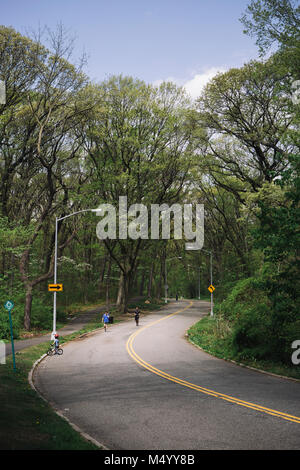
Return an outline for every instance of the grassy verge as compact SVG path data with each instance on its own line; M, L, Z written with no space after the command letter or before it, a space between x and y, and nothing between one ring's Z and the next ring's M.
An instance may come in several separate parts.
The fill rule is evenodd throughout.
M216 316L212 317L206 316L188 330L189 340L193 343L200 347L205 351L215 356L223 359L236 361L240 364L252 367L264 371L283 376L300 380L300 368L296 365L289 366L284 364L264 360L248 359L242 359L236 355L231 345L230 338L227 331L224 329L224 325L219 324Z
M82 438L65 420L57 415L50 406L39 397L31 388L28 382L28 374L34 364L47 350L50 344L45 343L28 348L16 353L16 371L13 370L12 355L7 358L6 364L0 366L0 398L2 405L2 410L0 416L0 450L99 450L98 447ZM84 334L104 326L101 322L96 319L90 321L84 328L60 339L61 345Z
M47 348L45 344L40 345L28 348L16 354L16 371L13 370L12 357L8 357L5 365L0 365L0 395L1 405L0 422L0 450L95 450L99 448L82 438L67 422L56 414L51 407L38 396L31 388L28 382L28 374L31 369L34 362L44 354Z
M0 364L0 398L1 402L0 425L0 450L100 450L95 445L82 438L63 418L59 417L47 403L42 400L30 386L28 382L28 375L34 363L47 351L49 344L45 343L16 352L16 372L13 368L12 356L7 357L6 364ZM60 337L61 345L82 335L103 327L99 317L92 320L82 329L64 337ZM139 302L141 312L149 312L162 308L162 303L154 303L146 304ZM118 313L113 307L110 311L115 323L126 320L131 317L130 313L126 315ZM135 304L129 307L133 309L137 306ZM94 307L89 304L88 309ZM87 309L83 308L81 312Z

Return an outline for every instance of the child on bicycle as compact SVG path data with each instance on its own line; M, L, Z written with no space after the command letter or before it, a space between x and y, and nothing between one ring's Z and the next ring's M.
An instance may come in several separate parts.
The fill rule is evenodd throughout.
M59 347L59 335L57 334L55 334L54 341L55 352L56 354Z

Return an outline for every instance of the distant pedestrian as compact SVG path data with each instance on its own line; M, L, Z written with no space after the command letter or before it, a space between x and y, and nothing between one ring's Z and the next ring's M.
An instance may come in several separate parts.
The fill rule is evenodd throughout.
M134 313L136 324L137 327L139 324L140 311L138 307L137 306Z
M107 330L107 326L109 322L109 312L107 311L103 314L102 319L102 321L104 325L105 333Z
M178 301L178 294L176 292L176 301Z

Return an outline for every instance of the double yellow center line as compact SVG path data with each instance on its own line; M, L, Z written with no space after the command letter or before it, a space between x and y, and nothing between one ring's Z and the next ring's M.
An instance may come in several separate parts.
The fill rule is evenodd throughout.
M183 312L192 306L193 302L190 302L186 307L151 323L140 329L130 336L126 344L126 348L128 353L134 361L144 368L157 375L163 378L183 386L211 396L217 398L245 407L280 418L300 424L300 418L286 413L281 412L259 405L252 403L227 395L215 391L186 381L177 377L171 375L155 367L142 359L135 351L133 347L134 339L144 330L160 322L168 319L171 317Z

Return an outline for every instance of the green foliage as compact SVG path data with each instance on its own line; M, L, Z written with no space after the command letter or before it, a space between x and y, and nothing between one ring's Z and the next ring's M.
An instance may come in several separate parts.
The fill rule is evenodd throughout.
M265 305L257 305L253 308L250 308L242 311L239 320L235 325L233 329L232 340L233 349L239 359L252 358L261 359L272 355L273 350L271 337L271 341L269 335L271 326L270 311Z
M8 311L4 309L4 307L3 306L0 310L0 340L3 339L9 340L11 337L9 317L9 315ZM21 327L20 316L20 309L14 307L12 311L11 311L13 331L13 335L14 339L18 339L19 337Z
M11 337L10 334L9 313L1 310L0 313L0 339L8 339ZM18 330L14 324L14 321L13 324L13 328L14 338L18 338L18 334L19 334Z
M280 47L295 46L295 41L299 38L300 18L300 8L295 0L251 0L246 12L241 19L245 27L244 33L255 36L257 40L256 42L260 49L261 54L265 53L275 41Z
M0 275L0 339L10 339L10 335L9 316L8 311L4 307L4 305L7 300L11 300L14 302L14 306L11 311L13 327L13 332L14 338L18 339L22 326L22 322L24 311L24 297L22 289L22 285L16 278L13 284L11 282L11 278L12 272L8 269L6 275Z
M279 261L283 261L289 264L300 264L297 260L297 251L300 245L300 208L299 204L300 198L300 155L289 156L289 169L282 173L282 178L275 183L284 189L284 203L275 206L268 201L262 200L257 203L260 209L258 216L261 225L254 231L257 246L263 249L266 259L274 262Z
M220 321L229 323L230 327L229 333L232 350L235 357L239 359L264 359L286 363L290 363L291 351L291 345L293 341L300 338L299 304L293 302L291 292L282 290L282 276L274 273L265 271L260 277L253 277L238 282L227 297L215 310ZM274 266L268 265L269 271L274 270Z
M44 299L38 296L34 296L32 304L31 317L31 324L32 328L45 329L51 329L53 321L53 310L52 306L46 304ZM57 321L59 321L59 316L62 316L57 314ZM57 313L61 313L60 309Z
M216 312L223 316L229 321L233 321L240 318L243 312L248 311L253 307L260 305L267 305L268 301L266 292L262 290L264 282L262 278L251 277L237 282L235 284L231 291L223 302L216 307Z

